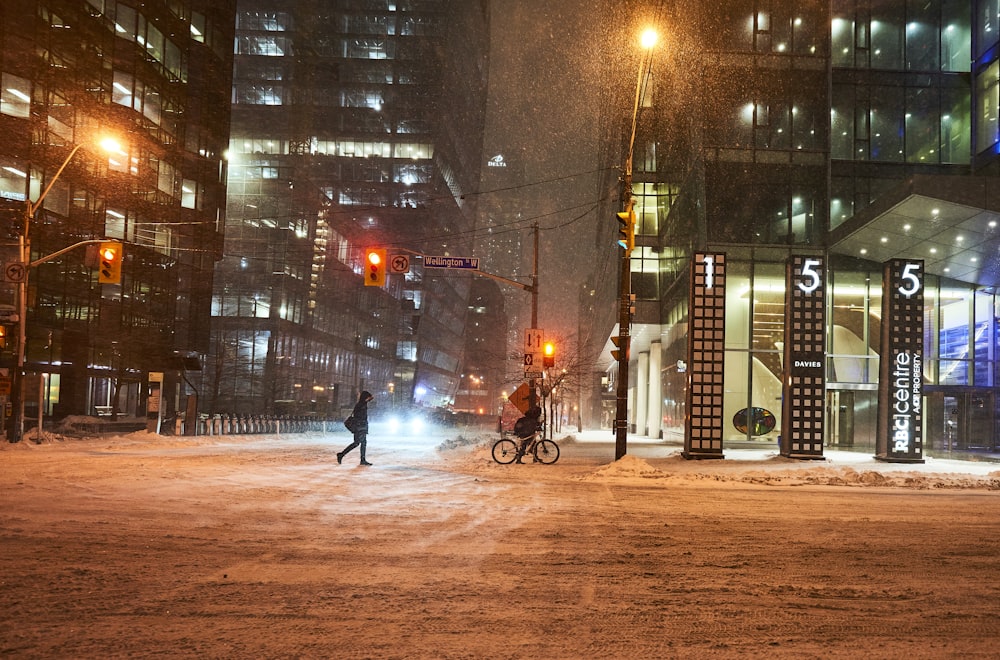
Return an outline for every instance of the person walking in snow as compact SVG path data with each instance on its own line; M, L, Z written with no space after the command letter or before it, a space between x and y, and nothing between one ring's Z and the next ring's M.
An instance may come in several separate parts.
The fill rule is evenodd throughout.
M367 466L373 465L366 460L366 449L368 429L368 404L374 397L369 391L362 391L351 415L353 422L351 429L353 436L353 442L343 450L336 454L338 464L342 463L344 456L356 447L360 447L360 466Z

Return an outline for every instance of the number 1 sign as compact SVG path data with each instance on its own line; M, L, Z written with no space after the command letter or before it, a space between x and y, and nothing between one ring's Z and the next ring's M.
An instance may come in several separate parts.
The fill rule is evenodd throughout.
M722 438L723 432L724 360L726 257L724 253L697 253L693 255L690 277L688 354L687 366L688 382L686 403L687 407L684 450L681 454L686 458L723 458Z

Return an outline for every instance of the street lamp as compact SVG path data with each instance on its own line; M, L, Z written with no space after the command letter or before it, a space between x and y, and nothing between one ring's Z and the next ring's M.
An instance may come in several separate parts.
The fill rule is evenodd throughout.
M18 288L18 336L17 347L16 380L12 389L12 409L14 416L9 442L18 442L22 439L24 427L24 395L26 340L26 324L28 279L31 267L30 238L30 228L37 212L42 206L46 197L69 163L85 143L81 143L74 146L46 186L37 200L33 204L28 194L25 200L25 211L23 228L19 238L19 258L23 269ZM102 148L110 152L120 151L121 147L114 139L105 137L99 143Z
M627 405L630 349L631 299L631 275L630 256L633 245L629 241L623 246L620 281L619 333L616 343L618 347L618 377L616 395L615 435L616 439L615 461L625 456L627 449L627 432L628 428ZM631 129L623 175L622 213L627 215L630 222L634 222L632 187L632 170L635 139L644 78L648 75L652 57L652 50L657 41L657 33L652 29L646 29L641 36L640 41L642 48L638 70L633 110L631 118Z

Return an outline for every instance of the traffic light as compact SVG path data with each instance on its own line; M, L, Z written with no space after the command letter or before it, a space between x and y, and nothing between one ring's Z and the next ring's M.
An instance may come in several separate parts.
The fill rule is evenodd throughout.
M364 266L365 270L364 283L367 286L384 286L386 281L386 250L378 248L370 248L365 250Z
M555 346L553 342L546 342L543 347L543 367L554 367L555 353Z
M629 253L633 250L634 246L635 226L636 218L634 210L630 206L628 210L617 213L617 217L619 225L618 230L618 245L624 249Z
M119 284L121 279L122 257L123 250L121 242L104 242L100 244L98 252L99 262L98 266L99 272L99 284Z

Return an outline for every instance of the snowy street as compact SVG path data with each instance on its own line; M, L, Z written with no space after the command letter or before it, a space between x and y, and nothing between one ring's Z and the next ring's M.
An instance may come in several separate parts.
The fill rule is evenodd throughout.
M488 454L493 434L467 435L452 429L417 438L376 430L369 440L369 468L359 467L356 451L338 467L334 454L348 444L348 433L180 438L145 434L2 445L0 454L2 549L0 556L0 655L12 658L68 657L355 658L641 658L688 657L889 658L995 657L1000 625L1000 583L996 580L1000 529L1000 464L930 460L924 465L886 465L859 454L832 453L826 462L795 462L775 456L772 449L726 451L725 461L684 461L673 446L637 439L617 464L610 432L559 440L562 454L556 465L497 465Z

